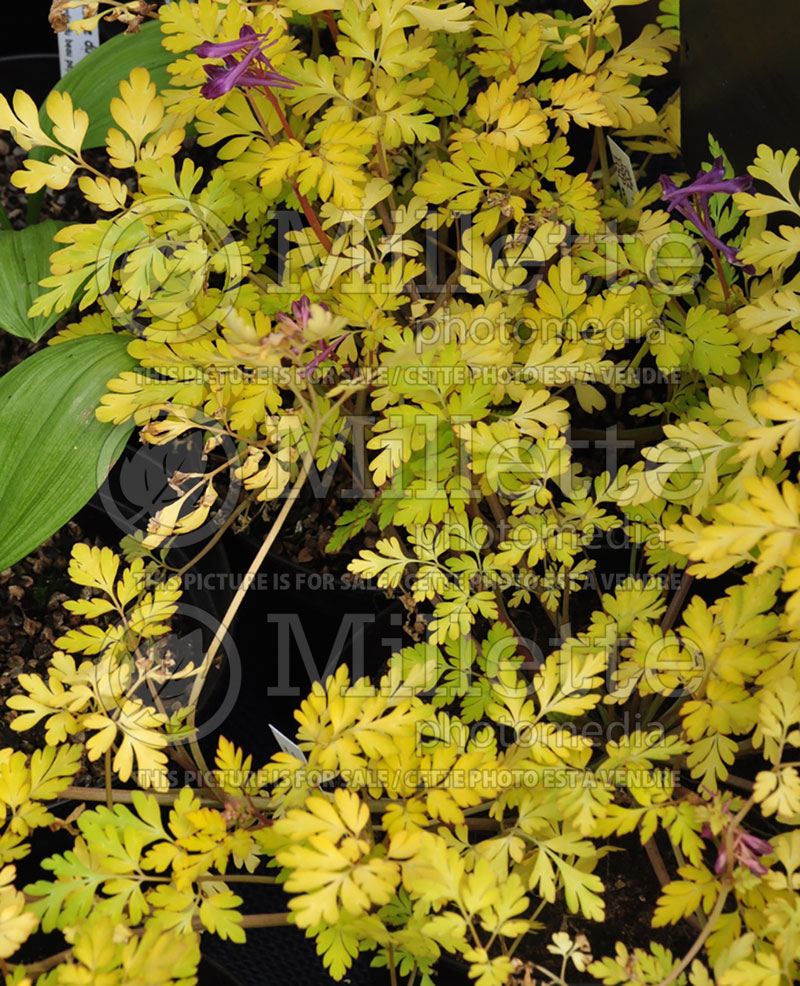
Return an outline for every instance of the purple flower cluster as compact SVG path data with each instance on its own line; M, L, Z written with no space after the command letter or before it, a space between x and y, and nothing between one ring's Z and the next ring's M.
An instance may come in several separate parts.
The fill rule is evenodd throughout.
M299 300L292 302L291 309L291 315L284 313L277 313L276 317L287 333L291 336L301 339L309 321L311 311L309 298L304 294ZM303 370L300 374L304 376L316 369L324 359L331 355L343 340L344 335L325 346L318 342L318 352L312 360ZM293 352L299 352L298 347L292 347ZM327 310L327 306L321 303L321 307Z
M711 194L731 194L752 190L752 179L746 177L724 178L724 165L721 157L716 159L710 171L699 171L695 180L680 188L666 175L661 175L662 196L670 209L674 210L692 223L705 239L725 256L731 264L742 265L735 249L725 244L719 237L711 222L708 204Z
M268 41L269 29L263 34L256 33L252 27L244 25L237 40L226 42L204 42L195 49L195 54L205 58L222 58L224 65L205 65L204 69L208 78L201 90L201 95L209 99L214 99L229 92L236 86L265 86L275 88L292 88L297 84L276 72L273 65L264 54L264 50L275 44L277 40ZM234 55L244 53L241 59L237 60Z
M757 876L762 876L768 871L758 857L773 852L773 847L770 842L753 835L738 827L732 829L728 826L722 830L720 846L714 868L715 874L720 874L727 869L729 860L727 847L728 835L730 835L731 852L734 864L739 864L744 866ZM702 829L701 834L704 839L711 839L713 835L710 825L706 822ZM729 799L722 809L725 815L732 819Z
M295 334L302 335L307 326L308 321L310 317L310 300L305 294L299 300L292 302L291 309L291 315L284 313L277 313L276 317L291 334Z

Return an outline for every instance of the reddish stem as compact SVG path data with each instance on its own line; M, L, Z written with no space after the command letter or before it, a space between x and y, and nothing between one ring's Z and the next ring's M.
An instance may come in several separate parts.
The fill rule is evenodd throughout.
M294 134L288 122L280 104L272 90L268 86L264 86L263 90L275 110L284 131L288 138L292 140L296 139Z
M330 30L333 41L336 43L339 35L339 30L334 17L333 12L329 10L325 10L320 13L320 15Z
M318 240L329 254L332 249L332 242L323 229L318 218L306 196L300 192L296 182L291 183L306 218L313 230ZM279 102L270 88L265 86L263 89L276 112L280 123L285 133L290 140L297 140L291 128Z
M724 274L718 250L712 243L708 242L709 247L711 251L716 271L720 282L727 311L729 315L731 311L730 289ZM706 203L706 208L704 209L700 196L695 196L695 205L698 212L705 221L708 226L711 227L710 215Z

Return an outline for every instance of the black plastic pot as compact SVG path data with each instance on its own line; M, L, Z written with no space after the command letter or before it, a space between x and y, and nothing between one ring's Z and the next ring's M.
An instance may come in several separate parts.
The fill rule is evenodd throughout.
M0 56L0 93L10 100L17 89L25 91L39 105L59 80L59 59L56 51Z
M208 934L203 941L203 954L222 966L231 970L244 986L333 986L333 982L316 950L315 940L307 936L295 925L270 928L248 929L246 944L238 945ZM287 897L278 885L238 883L229 885L244 899L241 909L244 913L285 912L288 908ZM342 981L350 986L390 986L389 972L384 968L371 968L371 953L359 957Z
M293 713L310 691L312 681L325 678L344 660L351 666L351 680L378 674L393 652L411 642L402 629L406 614L399 600L388 600L383 590L295 564L270 552L245 595L230 633L221 650L216 701L222 711L200 742L206 758L213 758L220 733L262 762L278 749L269 724L292 738L297 728ZM207 469L202 443L191 433L163 446L143 446L131 440L94 500L112 539L147 528L147 519L179 494L166 481L177 472L192 474ZM266 528L262 523L236 535L229 530L212 551L184 576L185 598L221 618L260 547ZM218 498L204 528L178 539L167 560L178 568L199 551L229 517L239 498L239 489L233 477ZM303 513L303 503L296 503L286 523L290 528ZM236 452L222 448L221 462ZM203 642L207 647L212 636L205 633Z
M22 89L40 104L60 78L60 70L57 35L52 29L48 20L50 0L34 0L27 3L16 4L14 8L14 29L5 31L0 39L0 93L10 99L16 89ZM117 21L108 22L101 20L98 26L98 32L100 44L125 31L125 25Z
M234 977L224 966L210 959L204 955L198 967L198 979L197 986L245 986L243 981Z
M294 712L309 692L313 681L324 679L343 663L349 665L351 681L366 675L376 680L392 653L412 642L403 630L405 611L399 600L389 600L383 590L301 566L275 555L269 555L244 598L232 636L242 660L242 689L235 707L222 732L256 757L267 759L278 747L268 727L272 725L293 739L297 727ZM232 563L231 580L235 584L242 578L261 542L246 534L226 538L226 548Z
M14 29L4 31L0 39L0 58L17 55L22 51L57 52L57 41L48 20L50 5L49 0L31 0L31 2L15 5L14 14Z
M57 36L49 22L50 0L30 0L30 2L14 5L14 29L6 31L0 40L0 58L7 55L17 55L22 48L30 51L57 52L58 46ZM116 21L109 22L101 20L98 27L100 44L125 30L125 25Z
M796 54L800 41L800 22L796 0L773 0L765 5L746 0L682 0L681 5L681 106L683 156L689 170L696 171L701 162L709 160L708 135L710 130L728 155L737 172L741 173L751 163L760 142L784 150L797 145L800 128L800 95L796 80Z

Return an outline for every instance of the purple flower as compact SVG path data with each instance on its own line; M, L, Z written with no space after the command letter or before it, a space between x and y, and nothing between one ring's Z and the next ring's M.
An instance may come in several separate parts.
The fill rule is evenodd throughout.
M752 180L748 177L724 178L724 162L720 156L715 161L710 171L699 171L695 180L680 188L666 175L661 175L662 196L669 208L676 211L695 226L707 242L723 253L731 264L742 266L735 249L727 245L720 239L712 225L708 205L711 194L731 194L752 190ZM751 268L744 268L749 274L755 271Z
M285 313L277 313L276 318L281 324L288 335L297 338L301 338L307 326L311 312L311 304L308 296L304 295L299 299L291 303L291 316ZM341 336L324 347L321 341L317 343L318 352L312 360L301 372L301 376L305 376L318 367L322 360L332 354L345 337ZM319 303L320 307L327 311L327 306L323 303ZM299 352L298 347L292 347L292 352Z
M341 336L323 348L321 350L304 369L301 373L302 376L306 376L320 365L323 359L332 354L345 337ZM338 358L334 356L335 362Z
M285 313L277 313L276 317L290 334L299 335L306 329L310 315L310 300L305 294L298 300L291 303L291 316Z
M291 309L295 321L302 329L306 328L310 315L310 299L304 294L299 300L292 302Z
M237 40L226 42L202 42L194 51L201 57L222 58L224 65L204 65L208 79L201 89L201 95L209 99L214 99L229 92L236 86L265 86L277 88L293 88L296 83L274 71L274 66L264 54L265 49L275 44L277 40L267 41L270 31L258 35L250 26L244 25ZM245 53L239 61L234 56L238 53Z
M757 876L762 876L767 873L767 869L758 857L772 852L773 848L770 842L746 832L740 828L735 828L731 834L731 846L734 862L744 866ZM727 828L721 833L721 841L714 867L715 873L719 875L726 870L728 864L727 843ZM700 835L705 839L709 839L713 836L710 826L705 822ZM730 814L726 806L722 809L726 814Z
M250 25L244 25L240 31L239 38L226 42L214 42L206 41L196 47L195 53L201 57L223 57L241 52L258 41L261 47L269 47L276 42L265 43L270 33L270 28L262 35L257 34ZM263 54L259 54L259 58L264 58Z
M763 875L767 872L767 868L760 861L757 857L771 853L773 848L770 842L757 837L740 829L736 834L734 842L734 854L740 862L757 875Z

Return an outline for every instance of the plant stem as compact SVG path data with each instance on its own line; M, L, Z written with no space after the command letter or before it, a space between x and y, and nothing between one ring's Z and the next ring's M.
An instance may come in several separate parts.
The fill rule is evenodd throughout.
M561 634L562 627L569 626L570 588L569 577L569 573L567 570L566 581L563 594L561 612L559 619L559 633Z
M512 957L524 938L530 930L530 926L535 922L541 912L547 904L547 900L541 900L532 914L529 919L529 927L523 932L515 938L508 950L507 954L510 959Z
M202 873L192 878L196 883L209 882L222 882L268 884L274 885L279 882L278 878L254 874L242 874L234 873L230 874ZM149 874L144 874L139 876L132 876L128 879L137 879L141 884L148 883L172 883L173 876L160 877Z
M244 915L242 918L241 927L246 928L257 928L287 926L290 922L291 912L276 912L251 915Z
M610 177L607 146L606 145L604 133L602 127L596 125L595 130L595 139L597 146L601 169L603 190L607 197L610 184Z
M330 254L332 247L332 242L323 229L317 216L305 195L300 192L296 182L292 182L293 189L304 213L318 240L326 251ZM276 97L269 87L264 87L265 94L274 108L283 129L290 140L297 140ZM265 124L258 111L254 108L256 114L263 129L267 132Z
M541 973L548 977L549 980L559 986L563 986L563 979L558 978L551 972L545 968L535 963L532 963L534 968L537 972Z
M753 782L739 776L728 773L724 783L748 792L752 792L754 786Z
M684 570L679 587L669 605L661 624L661 630L667 630L671 629L684 603L689 590L693 581L693 576L688 573L688 570Z
M28 195L27 201L26 220L29 226L38 223L41 213L45 189L44 187L37 192Z
M715 925L721 914L730 891L730 887L725 887L718 898L714 907L709 915L708 920L692 946L680 962L665 979L656 986L670 986L692 962L713 930Z
M630 371L637 369L644 357L650 350L650 342L647 338L639 349L627 368Z
M70 948L57 953L37 962L25 965L26 974L39 975L70 959L72 955L72 949Z
M318 22L318 14L312 14L311 17L312 37L311 56L314 60L318 59L321 53Z
M509 614L501 588L495 589L495 597L498 613L497 619L511 630L516 639L518 648L523 651L534 665L538 666L539 662L535 654L530 648L519 630ZM532 666L531 670L532 674L534 670Z
M182 578L188 570L194 567L214 546L220 539L248 505L249 500L245 499L236 506L224 523L220 526L218 530L195 556L183 566L175 573L178 578Z
M278 878L254 874L219 874L209 873L207 874L200 874L194 878L196 882L213 881L246 883L278 884ZM167 879L168 883L172 878L171 877Z
M105 792L105 797L106 805L110 810L113 809L113 793L112 782L111 759L111 746L105 751L104 762Z
M731 832L737 828L744 818L755 804L755 798L751 796L743 805L739 811L734 817L727 830L729 838ZM729 844L727 847L727 855L729 860L733 860L732 848Z
M702 910L702 906L698 906L694 913L686 916L686 920L699 932L705 924L706 920ZM686 865L686 861L681 850L679 843L675 842L671 845L678 867Z
M509 529L508 519L496 493L492 492L487 496L486 501L490 509L498 529L499 536L503 538L507 536Z
M286 926L290 923L291 912L277 912L242 916L241 928L260 928ZM54 954L40 961L25 966L26 973L36 975L43 973L72 958L73 950L70 948ZM192 919L192 930L199 932L206 930L198 916ZM143 935L144 928L133 929L134 934Z
M670 880L661 855L656 845L653 836L648 841L644 843L644 848L647 854L649 861L662 889Z
M107 795L105 789L72 785L64 789L63 797L76 800L97 803L106 801ZM159 804L166 807L172 806L179 797L182 789L175 789L167 792L148 792L148 796L152 798ZM135 791L129 790L112 789L112 795L113 803L132 804ZM270 804L270 799L265 797L252 796L250 800L256 808L268 808ZM201 804L206 807L211 807L219 805L219 798L200 798Z
M278 535L287 518L297 494L307 478L308 472L308 464L304 465L281 510L250 565L246 574L227 610L224 617L217 630L204 659L203 673L195 680L190 698L190 704L194 704L197 700L210 664L217 653L221 643L242 602L253 576L257 573Z
M656 715L667 697L663 695L653 695L649 702L643 703L641 707L643 725L646 725L654 721Z
M320 425L316 424L312 433L304 463L297 478L288 495L281 510L250 565L244 579L235 594L215 634L192 686L188 704L190 711L187 723L191 729L195 729L196 708L203 685L213 661L255 575L260 568L273 545L289 514L297 495L308 477L319 436ZM196 764L205 774L209 772L196 735L188 742Z
M717 249L713 244L709 244L717 274L721 285L726 306L727 313L730 314L732 309L730 295L730 290L722 268L721 261Z
M635 576L637 572L639 558L638 554L639 550L639 543L634 543L631 548L629 563L629 576Z
M730 291L727 279L725 278L718 250L715 245L707 240L712 256L715 268L719 279L725 302L727 313L730 314L732 309ZM711 228L710 213L707 202L704 210L701 199L698 194L694 199L696 208L705 221L708 227Z
M337 42L339 34L339 30L332 12L331 10L325 10L320 12L321 17L328 27L331 33L332 38L335 44Z

